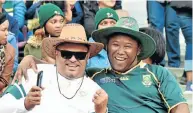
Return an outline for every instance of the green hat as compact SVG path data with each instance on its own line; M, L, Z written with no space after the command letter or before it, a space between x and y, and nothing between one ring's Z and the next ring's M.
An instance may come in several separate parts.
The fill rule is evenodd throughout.
M110 8L102 8L98 10L95 16L95 28L98 29L98 26L102 20L107 19L115 19L113 20L118 21L119 18L115 10L114 10Z
M98 30L96 30L92 33L92 37L96 42L100 42L104 44L106 48L106 46L108 42L107 37L115 33L121 33L125 34L129 36L135 40L139 41L142 47L141 46L141 51L139 55L137 56L139 60L142 60L147 58L151 56L152 56L156 49L156 45L154 40L148 35L139 31L139 27L137 22L134 18L130 17L123 17L118 20L115 26L102 29Z
M51 3L47 3L47 4L41 6L38 13L39 17L40 28L41 27L43 27L47 21L51 18L56 15L60 15L64 17L64 12L57 6Z

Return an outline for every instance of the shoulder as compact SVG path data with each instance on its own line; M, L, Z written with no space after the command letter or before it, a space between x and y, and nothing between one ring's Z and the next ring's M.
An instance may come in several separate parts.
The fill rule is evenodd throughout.
M87 76L92 78L98 74L101 73L105 72L103 71L107 69L97 68L87 68L86 71Z
M163 81L167 79L168 81L173 80L175 79L174 75L167 69L164 67L156 65L147 65L146 68L147 66L147 71L148 71L154 75L156 76L154 77L157 77L159 81Z
M14 58L15 54L15 50L13 46L10 44L8 42L5 48L5 53L7 58L8 56L10 59L13 58ZM11 57L11 58L10 58L10 57Z

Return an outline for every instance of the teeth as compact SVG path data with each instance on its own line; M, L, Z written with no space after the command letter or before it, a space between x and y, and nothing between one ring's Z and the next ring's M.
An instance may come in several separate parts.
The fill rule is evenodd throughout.
M124 61L125 59L126 58L116 57L117 60Z

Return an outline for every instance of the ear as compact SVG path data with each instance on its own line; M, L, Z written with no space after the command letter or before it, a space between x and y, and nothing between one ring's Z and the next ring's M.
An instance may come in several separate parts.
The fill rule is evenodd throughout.
M87 59L89 59L90 55L90 52L88 52L86 58Z
M141 46L139 46L137 52L137 56L140 54L141 50Z

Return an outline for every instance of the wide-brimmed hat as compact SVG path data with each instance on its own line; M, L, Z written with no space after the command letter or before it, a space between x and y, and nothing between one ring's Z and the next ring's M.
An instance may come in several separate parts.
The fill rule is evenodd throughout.
M55 59L56 56L55 51L57 46L63 43L68 43L81 44L88 45L90 54L90 58L98 54L103 48L104 47L102 43L93 42L93 43L87 41L87 39L84 27L82 25L78 24L65 24L63 28L60 37L56 38L53 37L49 38L44 38L42 42L42 52L45 52L45 54L54 59Z
M155 51L156 47L155 47L156 45L153 39L148 35L139 31L139 27L137 22L134 18L130 17L123 17L118 20L115 26L102 29L98 30L96 30L92 33L92 37L96 42L100 42L104 44L105 48L106 47L109 36L114 34L115 33L121 33L129 36L133 39L139 41L141 45L141 51L139 55L137 56L139 60L142 60L147 58L151 56Z

